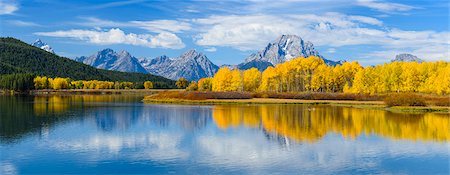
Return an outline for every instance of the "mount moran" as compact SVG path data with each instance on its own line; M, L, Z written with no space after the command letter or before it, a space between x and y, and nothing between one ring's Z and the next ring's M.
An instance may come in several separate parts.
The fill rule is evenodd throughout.
M220 67L210 61L206 55L195 50L190 50L175 58L170 58L164 55L154 58L137 58L132 56L126 51L116 52L111 49L104 49L88 57L84 56L75 58L76 61L102 69L113 70L125 72L135 72L148 73L158 75L175 80L183 77L189 80L198 80L205 77L212 77ZM267 45L264 49L247 57L243 63L236 65L227 65L227 66L244 70L254 67L261 71L265 70L268 66L272 66L300 57L316 56L323 59L326 64L333 66L338 64L342 64L342 61L331 61L321 56L312 43L304 40L298 36L294 35L283 35Z

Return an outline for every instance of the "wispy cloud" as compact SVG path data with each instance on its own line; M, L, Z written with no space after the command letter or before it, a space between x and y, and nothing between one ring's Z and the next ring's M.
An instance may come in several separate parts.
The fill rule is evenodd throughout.
M216 52L217 50L217 48L213 47L209 47L205 49L205 51L210 52Z
M124 0L120 1L117 1L106 3L101 4L89 7L92 9L100 9L113 7L117 7L121 6L134 4L141 3L149 0Z
M397 3L386 2L375 0L357 0L357 5L366 7L379 11L389 13L400 12L404 12L409 11L413 9L416 9L416 7L408 5Z
M349 16L337 13L327 13L323 15L308 14L298 15L246 15L240 16L236 15L224 16L212 16L207 18L203 18L192 20L196 25L203 29L196 37L196 44L204 46L227 46L243 50L253 50L264 47L267 43L271 41L276 37L283 34L295 34L304 37L305 39L313 41L316 45L323 45L340 46L370 43L384 38L376 36L384 32L362 27L368 25L380 25L383 23L375 18L359 16Z
M12 14L19 9L18 4L13 1L1 0L0 1L0 15L8 15Z
M383 22L375 18L362 16L354 16L337 13L327 13L323 15L308 14L298 15L245 15L213 16L206 18L194 19L193 23L201 29L195 37L195 43L202 46L211 47L222 46L235 48L243 51L260 49L280 35L285 34L294 34L303 37L303 39L311 41L317 46L338 47L346 46L367 45L377 46L389 50L408 50L419 55L423 55L424 59L442 59L447 60L450 56L447 48L450 47L450 32L424 31L411 31L392 28L383 25ZM426 55L426 50L432 49L433 54Z
M177 33L191 29L191 25L188 23L183 21L173 20L162 20L140 21L130 21L122 22L107 20L105 20L93 17L81 17L84 21L76 24L78 24L78 25L94 27L129 27L140 28L148 31L157 33L166 32L172 32Z
M180 21L172 20L155 20L153 21L130 21L130 24L132 24L140 28L150 31L157 32L161 32L166 31L178 33L179 32L189 30L191 29L191 25L189 23Z
M327 52L330 53L335 53L336 51L336 49L334 48L331 48L327 49Z
M137 34L131 33L127 34L119 28L113 28L108 31L82 30L78 30L76 29L72 30L48 32L38 32L34 33L35 35L42 36L59 37L76 39L84 41L91 43L102 45L115 44L124 44L142 46L153 48L163 48L178 49L186 47L179 37L174 34L166 32L160 33L156 35L142 34Z
M25 27L33 27L42 26L38 24L33 22L18 20L10 20L6 22L8 22L8 23L16 26Z

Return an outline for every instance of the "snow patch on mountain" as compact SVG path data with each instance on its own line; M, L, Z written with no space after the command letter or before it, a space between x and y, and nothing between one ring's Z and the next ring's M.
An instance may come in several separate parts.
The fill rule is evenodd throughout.
M248 69L252 67L256 67L260 70L264 70L268 66L275 65L300 57L306 58L310 56L315 56L323 59L325 63L331 66L342 64L342 61L337 61L328 60L321 56L317 50L315 50L313 43L304 40L300 37L296 35L282 35L274 41L270 43L262 50L257 53L252 54L245 59L244 63L239 64L241 69Z
M134 72L147 73L147 71L142 67L137 58L136 58L132 56L126 51L122 51L118 53L113 50L108 48L100 51L88 57L83 56L81 57L75 58L76 61L81 62L85 64L90 65L97 68L109 70L114 70L124 72Z
M37 39L33 44L32 42L32 46L34 46L42 49L46 51L51 53L55 53L52 47L46 43L44 43L41 39Z

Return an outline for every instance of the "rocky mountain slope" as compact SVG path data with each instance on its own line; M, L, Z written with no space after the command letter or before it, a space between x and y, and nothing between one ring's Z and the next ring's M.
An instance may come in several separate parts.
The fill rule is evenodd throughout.
M180 56L176 58L170 58L166 56L162 56L152 59L140 59L141 64L149 73L159 75L171 79L177 79L183 77L189 80L198 80L205 77L212 77L217 71L219 67L211 62L203 53L198 52L195 50L189 50Z
M136 58L132 56L126 51L122 51L118 53L111 49L104 49L88 57L83 56L81 57L75 58L76 61L98 68L108 70L114 70L124 72L132 72L147 73L147 71L142 67L137 58Z
M399 61L400 62L416 62L420 63L425 61L421 59L416 56L411 54L403 53L404 54L400 54L396 55L395 59L391 60L391 62Z
M310 41L305 41L300 37L296 35L282 35L274 41L270 43L263 49L257 53L252 54L245 59L244 63L239 64L238 67L241 69L247 69L253 67L263 70L269 66L274 65L300 57L316 56L323 59L326 64L334 66L334 65L341 64L340 60L339 62L334 61L325 59L321 56L317 50L315 50L314 46Z
M164 55L154 58L135 58L125 51L117 53L110 49L104 49L89 57L79 57L74 60L102 69L113 70L128 72L137 72L148 73L162 76L174 80L184 77L189 80L198 80L205 77L212 77L217 71L219 67L210 61L206 55L195 50L190 50L175 58L170 58ZM326 64L334 66L343 63L340 61L333 61L325 59L319 53L311 42L302 40L299 36L293 35L282 35L274 41L270 43L262 50L257 53L250 55L243 63L236 65L228 65L228 67L237 68L244 70L254 67L263 72L268 66L272 66L300 57L316 56L323 59Z

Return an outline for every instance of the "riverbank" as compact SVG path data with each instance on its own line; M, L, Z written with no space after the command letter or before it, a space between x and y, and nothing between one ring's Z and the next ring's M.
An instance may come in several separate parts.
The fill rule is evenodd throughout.
M378 109L391 111L396 112L444 112L448 113L450 111L450 107L434 106L401 106L387 107L383 101L358 101L350 100L352 101L342 100L311 100L289 99L282 99L262 98L240 99L215 99L197 100L175 99L154 99L150 97L145 97L143 101L145 103L155 103L178 104L200 104L204 105L225 104L321 104L341 106L369 109Z
M369 109L380 109L399 112L449 112L449 106L442 103L444 97L415 95L397 96L400 101L399 105L391 105L384 100L386 95L371 95L355 94L333 93L286 93L268 94L241 92L203 92L175 91L161 91L161 92L147 96L142 100L146 103L161 103L184 104L205 104L209 105L216 104L320 104L335 105ZM417 103L411 103L412 105L402 105L400 104L411 104L403 101L405 100L403 98L413 99L413 102L416 100L423 102L423 104L415 105ZM438 98L440 103L435 103ZM392 97L396 95L388 95Z
M46 89L44 90L35 90L29 91L30 96L31 95L81 95L85 94L90 95L151 95L159 92L166 91L180 91L177 89L169 89L171 90L165 89L64 89L58 90Z

